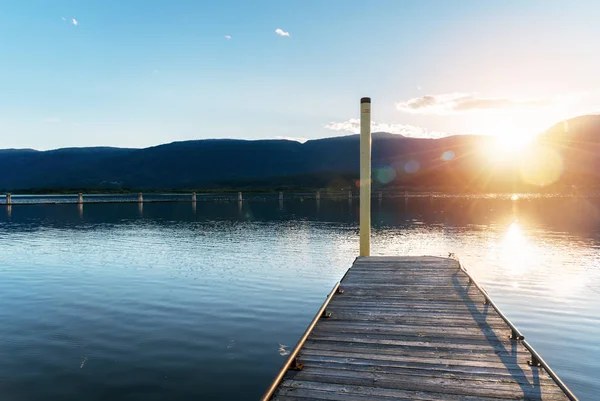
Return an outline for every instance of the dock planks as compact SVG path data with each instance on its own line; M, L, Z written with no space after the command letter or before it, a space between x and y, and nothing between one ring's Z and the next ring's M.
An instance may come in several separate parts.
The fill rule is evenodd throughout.
M432 257L367 257L357 259L339 285L344 293L334 293L327 308L330 318L321 317L299 351L298 360L304 365L301 370L288 369L270 399L283 401L328 400L413 400L428 401L451 400L569 400L566 394L543 368L528 366L531 354L519 341L510 339L511 329L493 308L484 304L485 298L476 286L472 285L456 260Z

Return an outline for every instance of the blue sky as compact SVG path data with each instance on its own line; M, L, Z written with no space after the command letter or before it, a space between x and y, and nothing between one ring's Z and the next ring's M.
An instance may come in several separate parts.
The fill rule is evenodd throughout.
M110 0L96 1L0 0L0 148L29 147L40 149L98 145L142 147L180 140L211 138L316 138L346 134L355 130L360 96L372 96L374 130L382 129L413 136L434 137L447 134L472 133L511 136L530 135L566 117L600 111L600 64L596 41L600 34L600 3L595 1L437 1L365 0L290 1ZM277 28L290 35L276 34Z

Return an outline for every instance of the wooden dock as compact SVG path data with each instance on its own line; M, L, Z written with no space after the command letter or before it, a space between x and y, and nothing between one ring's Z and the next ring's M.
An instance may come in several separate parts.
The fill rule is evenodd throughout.
M456 259L428 257L362 257L357 260L334 289L284 365L263 399L298 401L307 400L419 400L423 401L446 400L578 400L574 396L468 273Z

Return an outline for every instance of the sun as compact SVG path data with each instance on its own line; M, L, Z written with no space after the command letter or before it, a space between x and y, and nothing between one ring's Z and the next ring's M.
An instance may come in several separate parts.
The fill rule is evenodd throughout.
M501 151L506 152L514 151L518 152L524 149L533 141L534 137L530 135L524 134L520 134L517 133L513 134L495 135L494 138L494 143Z
M524 134L505 134L492 135L488 140L484 142L484 146L482 150L482 156L486 159L493 162L510 163L514 163L522 158L523 155L529 147L535 137Z
M535 142L536 136L516 130L512 131L504 131L496 135L490 135L486 140L482 142L481 157L494 168L506 171L516 171L524 182L535 186L544 187L552 184L558 181L564 172L564 164L561 153L553 147L543 143Z
M527 117L519 113L510 113L496 114L488 113L481 116L474 123L481 128L481 132L486 134L491 138L485 144L483 151L483 156L492 161L510 162L518 158L532 143L540 131L538 122Z
M486 132L494 137L494 144L502 151L508 152L515 151L517 152L527 147L535 138L540 131L536 126L537 124L526 117L521 115L509 114L502 117L491 120Z

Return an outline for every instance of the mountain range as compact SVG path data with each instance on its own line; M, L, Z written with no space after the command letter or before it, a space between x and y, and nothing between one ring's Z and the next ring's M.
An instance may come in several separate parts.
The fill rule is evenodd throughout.
M0 191L54 191L81 189L101 191L136 190L230 190L247 189L264 190L343 189L354 188L359 175L359 135L309 140L304 143L286 140L250 140L212 139L177 142L141 149L103 147L67 148L45 151L26 149L0 149ZM459 135L436 139L411 138L388 133L373 133L372 158L374 187L382 189L464 191L473 192L486 191L563 190L574 187L593 188L597 185L600 172L600 115L587 115L561 122L540 134L526 150L506 154L502 160L496 160L493 154L494 138L482 135Z

